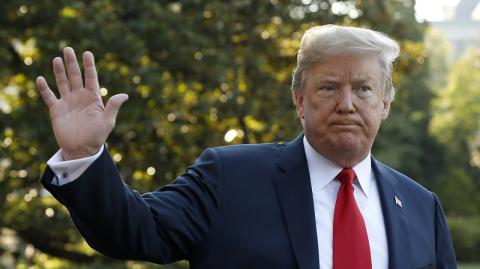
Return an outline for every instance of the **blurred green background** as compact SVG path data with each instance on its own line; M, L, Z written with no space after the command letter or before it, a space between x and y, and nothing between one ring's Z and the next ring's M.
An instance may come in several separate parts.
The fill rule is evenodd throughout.
M360 0L354 1L316 0L237 0L233 1L197 0L167 1L142 0L96 1L38 0L24 1L0 0L0 268L90 268L135 269L159 267L140 262L119 262L100 255L88 247L73 226L65 209L42 188L38 181L48 159L57 149L46 108L36 90L33 79L44 74L52 87L54 82L50 61L66 46L75 47L78 57L83 50L91 50L96 56L103 96L125 92L131 97L121 109L116 127L108 140L109 149L118 167L130 185L142 192L153 190L171 181L191 163L205 147L228 144L288 141L301 133L301 125L295 115L290 94L290 80L300 39L304 31L311 26L329 23L369 27L386 33L401 42L402 53L396 64L394 83L398 91L389 118L382 127L373 150L375 157L410 176L439 195L447 215L459 263L472 263L461 268L480 268L473 264L480 261L480 45L459 48L433 23L427 23L415 16L415 0ZM187 262L180 262L162 268L187 268Z

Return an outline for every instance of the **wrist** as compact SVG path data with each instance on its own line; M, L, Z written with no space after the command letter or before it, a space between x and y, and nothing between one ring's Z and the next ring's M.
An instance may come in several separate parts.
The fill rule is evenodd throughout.
M101 148L101 146L97 148L96 147L92 147L79 150L72 151L70 150L61 149L61 153L65 161L79 159L83 158L90 157L98 153Z

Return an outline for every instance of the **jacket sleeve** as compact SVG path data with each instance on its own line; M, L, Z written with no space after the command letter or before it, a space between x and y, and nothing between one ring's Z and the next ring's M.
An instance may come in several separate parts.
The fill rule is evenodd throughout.
M199 156L194 165L188 168L184 174L179 177L171 184L165 186L157 191L141 195L127 186L121 178L106 149L99 158L75 181L61 186L50 184L55 175L48 166L42 178L41 182L50 193L69 210L72 219L75 225L91 247L108 256L120 259L144 260L157 263L168 263L182 259L188 259L191 248L202 240L211 228L221 204L220 195L222 184L222 176L220 160L214 149L207 149Z
M445 216L438 197L434 193L435 205L435 234L436 240L435 244L436 256L436 269L448 269L457 268L456 259L453 246L448 227L446 221Z

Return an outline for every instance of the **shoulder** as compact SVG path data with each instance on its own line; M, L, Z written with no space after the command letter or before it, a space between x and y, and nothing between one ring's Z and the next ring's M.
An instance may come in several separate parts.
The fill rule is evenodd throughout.
M276 156L281 151L285 144L283 143L265 143L261 144L243 144L223 146L215 147L207 149L206 151L210 151L215 154L220 158L225 159L235 159L256 158Z
M238 169L246 169L249 171L261 171L275 167L280 154L284 147L284 143L267 143L263 144L243 144L206 148L197 159L195 163L213 162L227 170L229 169L233 171L239 172Z
M380 176L379 180L386 180L390 182L399 191L406 196L414 196L418 199L423 198L433 202L436 196L429 190L408 176L404 174L381 162L374 159L372 163L376 172L376 177Z

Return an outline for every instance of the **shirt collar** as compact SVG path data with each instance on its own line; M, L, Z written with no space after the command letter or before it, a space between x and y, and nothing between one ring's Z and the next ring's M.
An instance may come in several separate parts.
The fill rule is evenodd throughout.
M304 135L303 141L307 162L313 188L317 189L321 189L327 186L343 168L332 162L316 151L309 143ZM371 154L369 153L365 159L355 166L353 168L357 176L358 180L354 180L354 184L358 185L368 199L370 188L370 183L373 178L372 176L371 161Z

